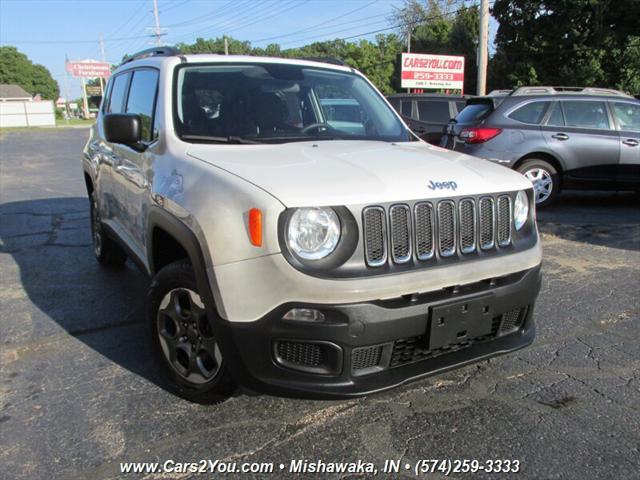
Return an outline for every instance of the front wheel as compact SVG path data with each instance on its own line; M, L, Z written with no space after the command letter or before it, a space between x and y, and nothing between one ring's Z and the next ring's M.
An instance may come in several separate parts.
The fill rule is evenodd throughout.
M149 342L155 358L172 391L188 400L204 404L217 403L226 399L234 391L234 385L226 370L224 360L196 284L192 266L186 260L181 260L164 267L153 279L149 290L147 302L147 321Z
M534 196L536 207L541 208L545 207L554 202L559 191L559 176L557 171L551 164L544 160L532 159L526 161L516 169L533 183L534 191Z

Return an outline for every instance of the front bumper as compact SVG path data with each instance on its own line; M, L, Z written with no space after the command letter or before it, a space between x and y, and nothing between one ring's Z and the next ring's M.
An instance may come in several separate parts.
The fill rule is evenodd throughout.
M279 306L256 322L229 322L220 318L218 323L220 342L229 370L239 384L248 390L276 394L318 398L341 398L370 394L477 361L525 347L533 341L535 333L533 314L534 303L540 288L540 264L530 269L465 285L413 296L349 304L326 304L290 303ZM454 303L474 305L489 316L490 331L483 331L483 335L442 344L432 350L431 327L433 314ZM291 308L316 308L325 315L325 321L313 323L282 320L282 316ZM474 316L465 321L474 322Z

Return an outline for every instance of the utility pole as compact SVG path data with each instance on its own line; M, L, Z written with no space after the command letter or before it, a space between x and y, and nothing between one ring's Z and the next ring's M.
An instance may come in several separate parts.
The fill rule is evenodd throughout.
M99 44L100 42L101 58L103 63L107 63L106 59L103 36L101 35L100 34L100 39ZM100 86L101 90L101 97L104 97L104 82L102 77L99 77Z
M407 25L407 53L410 53L411 51L411 28L413 28L409 25ZM411 93L411 89L409 88L407 88L407 93Z
M229 55L228 42L228 40L225 34L224 39L224 49L225 55Z
M157 0L153 0L153 11L155 22L155 30L154 34L156 38L156 45L161 47L162 43L161 39L162 35L162 32L160 26L158 6L158 4Z
M486 93L487 67L488 61L488 42L489 20L489 9L488 0L481 0L480 10L479 31L478 54L477 95L485 95Z

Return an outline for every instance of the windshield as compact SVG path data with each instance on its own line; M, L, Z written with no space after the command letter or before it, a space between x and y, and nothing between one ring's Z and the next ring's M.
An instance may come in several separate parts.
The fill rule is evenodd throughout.
M282 143L295 141L351 139L356 140L409 141L414 139L379 94L360 75L332 70L280 64L221 64L179 67L176 85L176 116L177 132L184 140L191 141L238 143Z

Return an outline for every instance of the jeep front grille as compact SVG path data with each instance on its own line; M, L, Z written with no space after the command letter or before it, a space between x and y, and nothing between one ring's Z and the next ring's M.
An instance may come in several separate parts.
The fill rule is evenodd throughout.
M363 231L365 259L368 266L377 267L391 262L398 264L409 262L414 256L416 261L426 261L437 255L441 258L457 256L471 257L480 250L486 252L497 247L503 248L511 245L512 219L512 200L506 193L494 196L486 196L478 198L446 199L435 201L395 204L387 208L380 206L365 207L363 211Z

